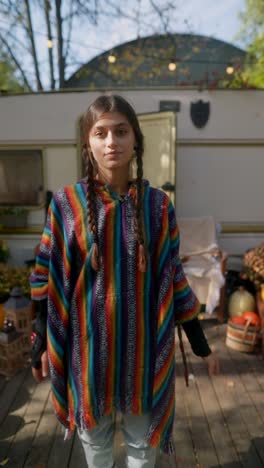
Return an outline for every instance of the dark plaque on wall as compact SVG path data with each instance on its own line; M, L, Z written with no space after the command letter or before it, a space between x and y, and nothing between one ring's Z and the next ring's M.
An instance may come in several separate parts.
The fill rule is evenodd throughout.
M204 127L208 121L210 114L210 104L211 103L200 100L199 101L191 103L190 111L191 119L193 123L196 127L200 129Z
M167 111L180 112L180 101L176 100L161 100L160 103L160 111Z

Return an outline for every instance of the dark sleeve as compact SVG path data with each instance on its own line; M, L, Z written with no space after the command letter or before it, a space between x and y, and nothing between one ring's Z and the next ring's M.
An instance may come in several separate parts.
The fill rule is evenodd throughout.
M47 348L47 298L39 301L35 301L34 305L36 312L36 320L35 331L36 335L34 341L31 352L31 366L37 369L41 368L41 356Z
M209 346L200 323L199 319L197 317L189 321L181 324L186 334L191 346L194 353L198 356L205 357L211 354L211 350Z

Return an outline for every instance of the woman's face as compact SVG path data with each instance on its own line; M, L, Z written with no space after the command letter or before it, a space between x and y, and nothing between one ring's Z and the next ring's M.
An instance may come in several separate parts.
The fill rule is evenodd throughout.
M109 171L113 171L117 169L124 169L126 172L129 168L129 165L132 158L135 145L136 144L134 132L132 126L124 115L118 112L108 112L101 115L99 119L94 124L89 134L88 146L90 148L97 163L99 172Z

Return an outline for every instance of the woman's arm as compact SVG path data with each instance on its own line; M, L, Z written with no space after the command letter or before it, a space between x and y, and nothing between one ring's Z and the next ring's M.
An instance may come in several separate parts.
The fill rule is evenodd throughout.
M182 326L186 334L191 346L194 353L198 356L202 357L206 357L211 354L211 350L209 346L200 323L199 319L197 317L192 320L182 323Z
M32 373L35 379L40 383L48 374L48 368L47 345L47 299L44 299L40 301L35 301L34 304L36 315L35 336L31 352L31 359Z
M197 317L192 320L181 324L186 334L192 348L194 354L203 358L207 364L209 376L218 375L219 373L219 360L217 354L211 350L209 346L200 323L199 319Z
M31 352L31 360L32 374L36 381L40 383L48 374L47 338L47 304L48 286L49 266L51 250L51 206L49 206L46 223L42 236L41 241L36 251L36 257L35 266L30 276L31 296L33 301L36 314L35 334Z

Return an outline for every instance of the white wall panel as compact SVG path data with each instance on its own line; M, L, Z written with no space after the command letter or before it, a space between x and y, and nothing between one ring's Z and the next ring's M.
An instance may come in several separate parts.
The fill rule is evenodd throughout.
M177 152L177 168L176 203L178 216L197 216L212 215L218 222L247 224L264 222L263 192L264 156L264 146L229 146L181 146Z

